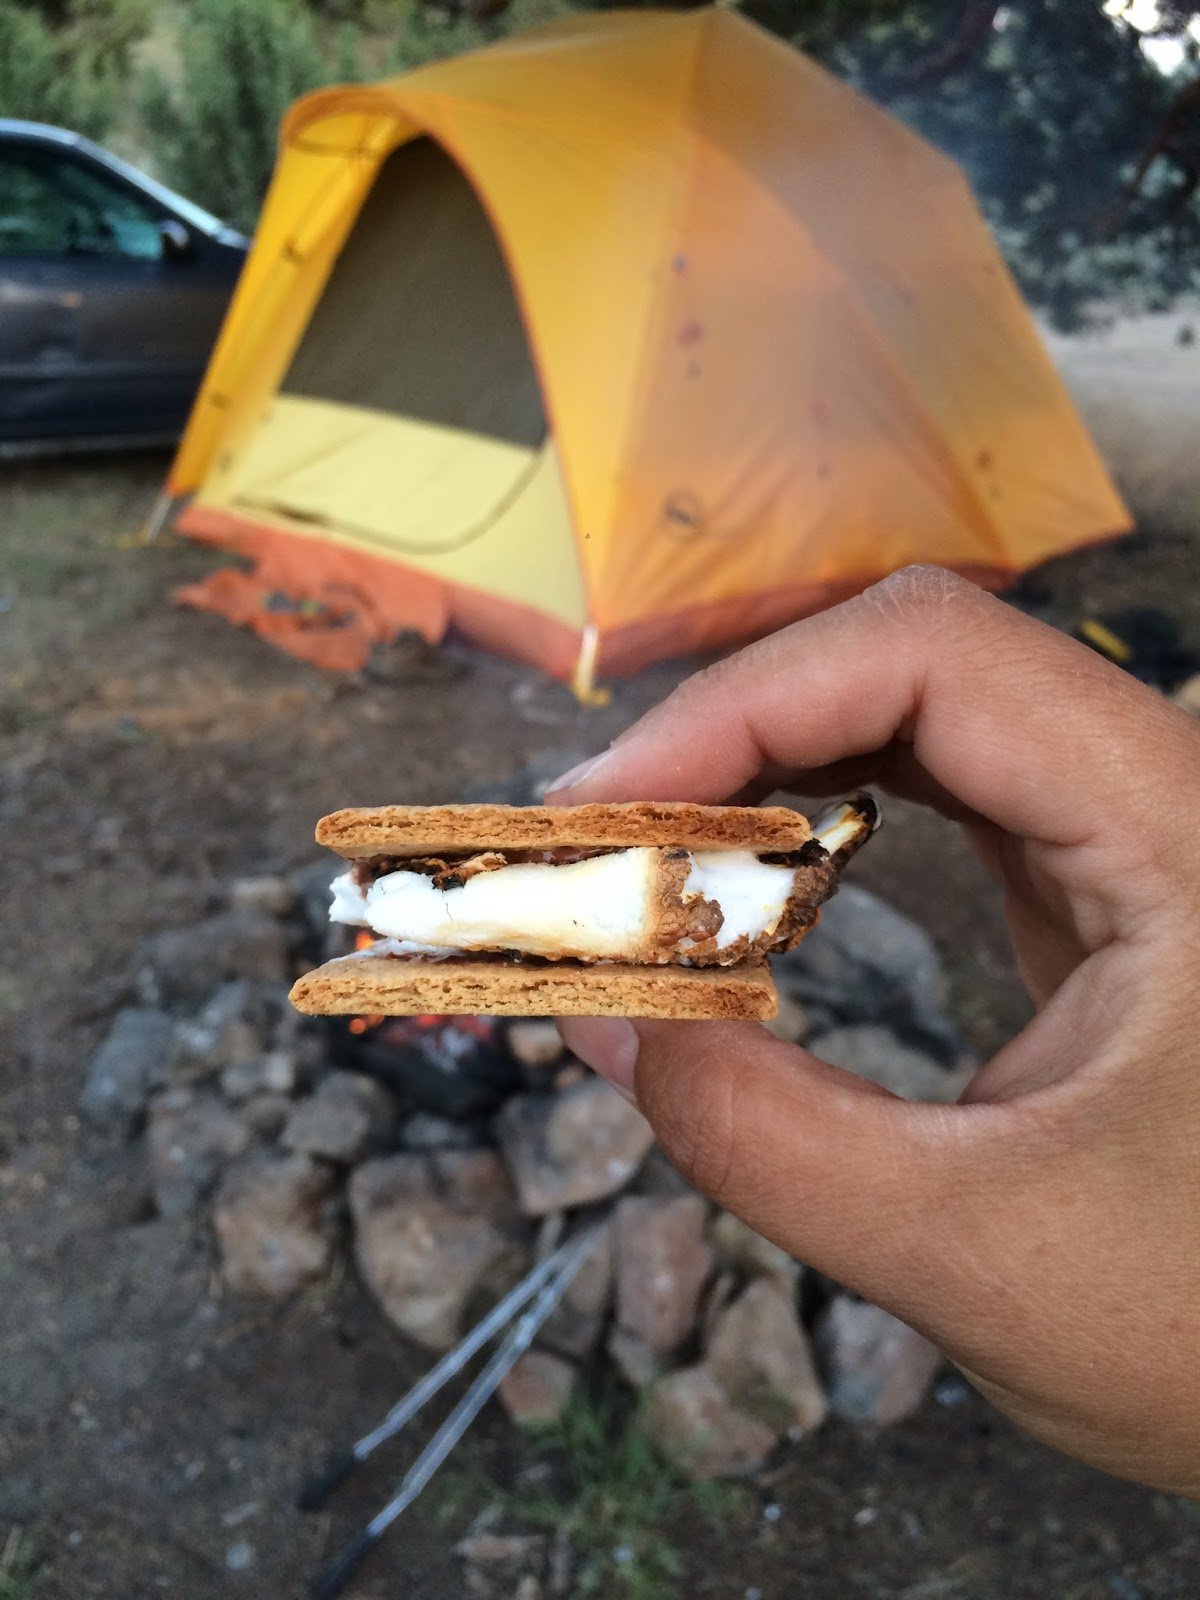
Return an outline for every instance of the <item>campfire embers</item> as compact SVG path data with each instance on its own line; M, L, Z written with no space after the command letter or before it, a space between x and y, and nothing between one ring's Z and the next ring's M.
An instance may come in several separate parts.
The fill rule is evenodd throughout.
M502 1028L494 1017L422 1015L411 1017L361 1017L324 1019L331 1058L341 1067L373 1075L412 1109L458 1120L487 1116L521 1085L518 1065L506 1047Z

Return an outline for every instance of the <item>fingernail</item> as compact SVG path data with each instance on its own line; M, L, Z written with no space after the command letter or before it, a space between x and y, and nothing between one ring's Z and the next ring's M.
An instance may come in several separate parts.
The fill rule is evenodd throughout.
M550 783L544 792L547 798L553 793L574 787L591 777L611 755L611 750L605 750L584 760Z
M560 1032L569 1049L610 1083L632 1103L636 1104L634 1082L639 1040L635 1029L629 1021L618 1018L571 1018L559 1020Z

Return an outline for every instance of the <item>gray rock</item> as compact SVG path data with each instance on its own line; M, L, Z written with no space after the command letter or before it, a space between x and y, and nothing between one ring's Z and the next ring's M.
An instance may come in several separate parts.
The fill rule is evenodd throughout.
M188 1005L203 1002L224 981L237 978L262 981L283 981L287 976L287 952L282 924L262 911L233 910L200 922L166 930L143 940L138 957L138 985L142 996L154 1004Z
M260 1095L289 1096L296 1087L298 1068L296 1053L287 1049L277 1049L249 1059L236 1060L221 1073L220 1086L226 1098L236 1104Z
M485 1217L490 1221L503 1224L512 1221L517 1213L517 1199L506 1166L496 1151L490 1148L475 1148L468 1150L441 1150L430 1153L429 1162L438 1194L457 1210Z
M637 1390L645 1389L660 1376L665 1363L662 1355L654 1350L642 1339L615 1324L610 1330L606 1346L609 1357L630 1386Z
M936 1348L915 1331L880 1308L840 1293L826 1308L817 1323L816 1344L824 1364L831 1408L839 1415L853 1421L884 1425L900 1420L918 1407L943 1361Z
M711 1373L703 1366L693 1366L667 1376L654 1387L646 1412L646 1428L664 1455L692 1479L704 1479L744 1475L761 1467L777 1441L772 1429L738 1409Z
M331 857L324 856L292 872L286 881L308 924L315 930L326 930L329 926L329 910L331 902L331 884L342 868Z
M764 1238L731 1213L720 1211L710 1224L710 1237L720 1260L749 1277L764 1277L776 1280L793 1294L802 1271L801 1265L778 1246Z
M178 1024L176 1032L179 1062L175 1077L192 1080L203 1078L228 1065L256 1056L264 1047L266 1020L264 998L257 986L245 980L236 980L219 986L195 1018Z
M570 1399L577 1372L570 1362L543 1349L532 1349L521 1356L499 1384L498 1397L511 1419L522 1426L544 1426L556 1422L562 1415Z
M401 1330L432 1350L448 1349L459 1336L462 1315L470 1296L511 1258L511 1244L498 1228L482 1217L455 1208L450 1199L437 1196L432 1168L419 1156L403 1155L367 1161L354 1172L348 1189L354 1227L354 1248L360 1271L388 1317Z
M753 1281L738 1299L720 1313L706 1350L704 1364L738 1406L779 1433L808 1433L822 1424L829 1409L806 1337L798 1321L795 1294L768 1278Z
M313 1093L295 1104L281 1139L285 1148L347 1166L384 1146L392 1134L395 1117L394 1101L385 1089L366 1075L337 1071L324 1079Z
M590 1077L555 1094L532 1093L511 1097L494 1122L500 1147L516 1185L524 1212L532 1217L584 1204L612 1195L630 1181L653 1143L653 1133L641 1114L601 1079Z
M473 1128L450 1119L423 1112L416 1112L405 1121L402 1132L402 1142L407 1148L417 1151L428 1151L448 1149L469 1149L479 1144L478 1136Z
M957 1033L946 1017L947 990L941 962L930 936L916 923L864 888L845 884L823 910L819 925L793 950L775 961L775 972L781 987L808 1010L815 1029L845 1022L883 1023L946 1061L954 1061L962 1050Z
M245 1151L252 1140L249 1128L215 1096L176 1088L155 1098L150 1104L147 1137L151 1182L156 1208L161 1216L177 1219L191 1214L213 1185L222 1167Z
M845 1069L884 1087L903 1098L915 1101L952 1103L958 1099L974 1071L969 1065L948 1067L924 1052L913 1049L900 1042L890 1030L879 1025L861 1024L831 1030L810 1041L808 1048L823 1061Z
M326 1205L335 1184L331 1170L303 1156L249 1155L225 1170L214 1204L214 1224L220 1251L223 1277L233 1290L282 1299L325 1273L332 1255L334 1236Z
M706 1238L707 1204L698 1194L675 1198L627 1197L619 1203L615 1216L616 1308L618 1326L642 1340L651 1350L665 1354L677 1348L694 1326L702 1291L713 1264L713 1253Z
M545 1549L545 1538L538 1535L501 1535L490 1533L482 1533L465 1537L454 1548L454 1553L467 1562L501 1570L514 1576L523 1568L540 1563Z
M510 1050L522 1066L537 1071L555 1066L566 1055L565 1046L555 1023L547 1020L523 1019L510 1024L507 1030L507 1041Z
M778 1008L776 1016L765 1023L767 1030L776 1036L790 1042L799 1042L806 1038L810 1030L810 1020L803 1006L783 989L778 994Z
M273 875L260 875L237 879L230 886L229 895L230 905L237 910L261 911L278 918L286 917L294 908L296 901L295 890L286 878Z
M89 1060L79 1101L81 1113L94 1129L111 1137L128 1138L136 1131L151 1093L167 1083L174 1061L174 1029L170 1017L157 1009L131 1008L118 1012L104 1041Z
M588 1356L599 1342L612 1298L613 1286L613 1259L610 1223L600 1234L539 1333L539 1341L551 1349L572 1357Z
M261 1093L253 1096L239 1106L239 1114L246 1125L255 1136L269 1141L277 1138L282 1131L292 1111L292 1102L287 1096L275 1093Z

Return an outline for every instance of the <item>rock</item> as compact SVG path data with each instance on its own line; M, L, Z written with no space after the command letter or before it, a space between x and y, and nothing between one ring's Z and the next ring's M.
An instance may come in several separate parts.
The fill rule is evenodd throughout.
M839 1415L854 1421L885 1425L904 1418L918 1407L942 1361L940 1353L922 1336L879 1307L839 1293L824 1311L817 1324L816 1343L824 1362L831 1407Z
M496 1151L488 1147L468 1150L442 1150L433 1152L429 1160L438 1193L457 1210L485 1217L492 1222L503 1223L511 1221L517 1214L516 1196L506 1166Z
M355 1254L363 1276L393 1324L428 1348L447 1350L459 1336L461 1316L471 1295L507 1258L511 1248L505 1236L486 1219L454 1208L449 1199L435 1195L433 1171L421 1157L404 1155L368 1161L356 1170L349 1184L349 1201L354 1224Z
M606 1347L608 1355L630 1386L639 1390L646 1388L660 1375L664 1364L661 1355L650 1348L641 1338L615 1325L610 1331Z
M776 1281L761 1279L751 1283L739 1298L720 1313L706 1351L704 1363L737 1406L779 1432L795 1430L806 1433L818 1427L827 1416L828 1405L814 1365L808 1342L798 1320L794 1290L786 1290Z
M704 1366L694 1366L669 1375L655 1386L646 1411L646 1428L663 1454L692 1479L745 1475L761 1466L776 1443L776 1435L768 1427L736 1408L722 1387Z
M539 1342L560 1353L577 1358L590 1355L599 1342L611 1300L613 1268L610 1224L604 1228L539 1332Z
M512 1420L522 1426L546 1426L558 1420L568 1404L576 1377L576 1369L567 1361L545 1350L533 1349L522 1355L500 1383L498 1397Z
M806 1007L814 1028L825 1029L840 1023L883 1023L948 1063L962 1053L958 1035L945 1016L947 997L943 968L931 938L919 925L858 885L846 884L823 909L820 923L795 949L775 961L775 972L781 988Z
M810 1041L808 1048L823 1061L855 1073L908 1100L951 1103L958 1099L974 1072L970 1065L947 1068L929 1055L902 1044L889 1029L877 1025L861 1024L831 1030Z
M167 1083L174 1060L174 1029L170 1017L158 1009L128 1008L118 1013L104 1041L89 1060L79 1101L80 1111L94 1129L112 1137L128 1138L136 1131L150 1094Z
M764 1238L731 1213L720 1211L710 1224L709 1235L720 1259L750 1277L764 1277L776 1280L792 1293L802 1271L801 1265L778 1246Z
M331 899L331 884L342 869L339 864L327 854L323 855L288 873L286 882L307 922L315 929L323 929L327 923Z
M1172 698L1175 703L1194 716L1200 717L1200 673L1189 678L1173 692Z
M603 1227L564 1291L562 1302L573 1307L583 1313L603 1316L609 1308L613 1291L613 1252L612 1225L610 1221Z
M697 1314L701 1292L713 1264L713 1254L705 1236L707 1204L699 1194L675 1198L627 1197L619 1203L615 1216L616 1296L617 1322L622 1329L642 1339L651 1350L663 1353L675 1350L691 1330Z
M222 1166L248 1149L252 1136L246 1125L215 1096L177 1088L157 1097L150 1105L147 1139L152 1188L157 1211L164 1217L178 1219L190 1214L214 1183Z
M220 985L207 1001L196 1018L178 1024L176 1033L180 1066L175 1076L193 1079L205 1077L225 1066L257 1056L264 1048L266 1015L264 998L258 987L244 979Z
M325 1078L313 1093L296 1103L282 1134L283 1147L347 1166L385 1145L393 1129L395 1114L393 1099L384 1088L366 1075L337 1071Z
M537 1535L510 1536L487 1533L482 1533L462 1539L454 1550L466 1563L466 1588L473 1600L539 1600L540 1587L533 1573L542 1567L545 1557L546 1539Z
M292 1111L292 1102L287 1096L275 1093L262 1093L252 1097L239 1106L239 1114L246 1125L257 1137L267 1140L275 1140L282 1131Z
M661 1148L656 1144L650 1149L631 1187L634 1193L662 1198L673 1198L686 1195L693 1195L698 1193L672 1165Z
M508 1047L521 1066L537 1071L555 1066L566 1055L565 1046L555 1023L547 1020L529 1019L510 1023L507 1032Z
M285 917L294 909L296 902L296 892L285 878L272 875L261 875L237 879L230 885L229 896L231 906L236 910L262 912L277 918Z
M139 953L139 991L154 1004L188 1005L203 1002L224 981L234 979L281 981L287 977L287 951L282 925L263 911L233 910L215 917L155 934L143 941Z
M423 1151L450 1149L470 1149L480 1142L474 1129L459 1122L418 1111L407 1119L402 1129L402 1141L409 1149Z
M518 1189L522 1210L528 1215L537 1216L599 1200L618 1191L632 1178L653 1142L653 1132L640 1113L601 1079L591 1077L556 1094L528 1093L512 1097L497 1116L495 1126L500 1147Z
M333 1191L334 1178L330 1169L304 1157L264 1154L248 1155L227 1169L219 1184L214 1207L214 1224L221 1255L223 1276L232 1290L282 1299L325 1273L332 1255L333 1235L324 1204Z
M295 1090L297 1079L297 1061L295 1052L280 1048L249 1059L236 1060L221 1073L220 1084L224 1097L236 1104L262 1094L288 1096Z
M522 1569L540 1563L545 1549L545 1539L537 1535L503 1535L482 1533L463 1538L454 1548L454 1553L466 1561L491 1568L504 1568L514 1575Z
M765 1023L767 1030L781 1039L792 1042L800 1042L805 1038L810 1030L810 1021L807 1013L801 1005L785 991L778 992L778 1008L777 1015Z

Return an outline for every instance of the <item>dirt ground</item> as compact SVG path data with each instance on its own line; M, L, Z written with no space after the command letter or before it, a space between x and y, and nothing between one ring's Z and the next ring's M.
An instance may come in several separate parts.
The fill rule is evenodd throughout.
M379 1417L426 1362L388 1327L349 1274L281 1308L220 1297L206 1240L152 1214L138 1150L102 1160L82 1141L74 1110L84 1061L129 993L130 957L141 935L205 914L232 876L288 869L312 858L312 821L339 803L445 799L504 782L531 762L565 764L604 742L680 675L671 667L619 686L608 710L589 713L536 674L461 650L399 658L386 681L325 678L213 619L165 603L170 585L205 569L212 557L171 540L149 550L122 547L153 498L166 462L152 458L6 469L0 486L0 815L5 885L0 918L0 1554L1 1598L147 1600L152 1596L299 1595L325 1556L378 1504L406 1457L387 1455L321 1517L291 1509L303 1473ZM831 1600L857 1595L930 1600L1193 1600L1200 1590L1200 1509L1102 1478L1029 1443L950 1377L913 1420L874 1439L835 1424L793 1448L714 1525L686 1500L667 1515L662 1537L678 1550L682 1572L659 1596ZM857 868L859 879L929 925L948 961L956 1016L974 1049L987 1052L1026 1016L990 887L946 826L893 806L887 833ZM356 1600L455 1600L466 1591L451 1546L490 1494L539 1482L544 1454L489 1415L468 1447L477 1483L468 1497L436 1485L363 1568ZM1025 596L1060 623L1136 603L1165 607L1200 647L1200 543L1148 535L1052 564ZM642 1599L615 1560L595 1594Z

